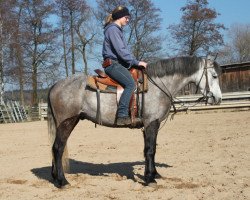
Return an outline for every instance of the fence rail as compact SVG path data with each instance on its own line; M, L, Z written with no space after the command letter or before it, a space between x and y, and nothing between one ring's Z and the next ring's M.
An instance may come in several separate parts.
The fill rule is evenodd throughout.
M176 107L178 111L185 112L195 111L199 112L202 111L225 110L250 110L250 90L245 92L241 92L225 93L222 96L222 103L219 105L205 105L205 102L196 103L196 100L202 96L200 95L192 95L180 96L176 97L176 103L177 101ZM6 123L21 122L29 120L43 120L47 119L47 103L39 103L39 106L30 108L28 111L24 109L25 108L15 101L8 101L10 102L0 104L0 123ZM170 110L173 112L173 109Z
M23 106L20 105L19 102L15 101L9 101L7 102L1 102L0 105L0 123L7 123L18 122L22 122L27 120L27 114Z
M213 110L224 110L228 109L235 110L250 110L250 91L245 91L247 92L240 92L224 93L222 96L222 103L219 105L207 105L203 102L198 103L194 102L201 97L203 97L201 95L197 95L181 96L177 97L176 100L177 103L176 108L180 111L192 111ZM173 111L173 109L170 110Z

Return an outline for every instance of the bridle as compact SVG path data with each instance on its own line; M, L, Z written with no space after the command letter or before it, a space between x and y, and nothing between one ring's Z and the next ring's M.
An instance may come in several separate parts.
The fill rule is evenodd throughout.
M174 115L175 114L180 110L182 109L183 111L184 104L184 102L177 98L174 98L178 100L179 101L175 101L172 95L165 84L164 84L162 80L158 77L165 89L165 90L160 87L150 76L144 68L143 70L143 74L144 72L147 76L149 81L165 94L170 100L174 110L174 112L171 117L172 119ZM205 59L205 67L204 67L202 75L197 85L196 89L196 93L198 92L199 86L202 80L204 75L205 75L206 79L205 92L204 92L202 97L201 97L195 101L194 105L190 106L185 106L185 107L187 111L189 107L193 107L199 103L205 100L206 106L209 98L213 97L213 95L210 89L208 81L208 69L210 68L214 68L214 66L208 67L207 64L207 60L209 59ZM176 103L180 104L181 102L183 105L178 109L177 110L175 105Z
M204 75L205 75L206 79L205 88L204 88L205 90L202 97L197 100L199 102L203 101L204 99L205 101L206 106L208 102L209 97L210 98L213 97L213 93L211 92L210 87L208 81L208 69L210 68L214 68L214 66L208 67L207 64L207 60L209 59L205 59L205 66L201 77L196 87L196 91L195 94L197 94L199 87L199 86Z

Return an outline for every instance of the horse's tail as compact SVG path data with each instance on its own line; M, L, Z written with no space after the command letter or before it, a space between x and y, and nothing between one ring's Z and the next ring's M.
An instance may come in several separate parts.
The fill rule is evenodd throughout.
M53 163L54 161L54 156L52 148L56 137L56 122L55 118L51 104L50 97L50 93L52 88L51 88L48 94L48 102L47 115L48 131L50 146L52 158ZM63 168L65 172L69 170L68 152L67 145L66 143L64 151L62 158L62 162Z

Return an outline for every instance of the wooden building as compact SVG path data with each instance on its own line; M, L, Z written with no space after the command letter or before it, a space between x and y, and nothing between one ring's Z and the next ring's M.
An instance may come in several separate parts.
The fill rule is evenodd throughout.
M221 65L222 71L222 73L219 78L221 87L222 93L231 92L250 91L250 61L248 62L240 63L236 63L224 65Z

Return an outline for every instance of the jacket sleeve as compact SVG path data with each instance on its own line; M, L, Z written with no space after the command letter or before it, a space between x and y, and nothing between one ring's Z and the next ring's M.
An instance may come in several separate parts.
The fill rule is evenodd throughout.
M129 68L134 65L138 66L139 64L139 60L138 62L135 58L124 43L122 36L118 31L118 30L115 26L114 28L109 30L109 31L113 31L109 34L110 41L112 45L112 46L117 54L118 58L129 64Z

